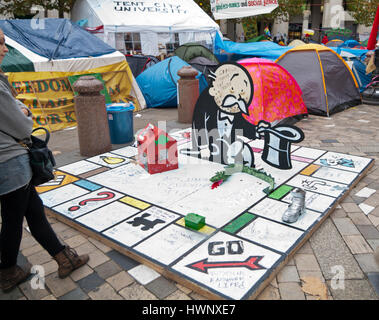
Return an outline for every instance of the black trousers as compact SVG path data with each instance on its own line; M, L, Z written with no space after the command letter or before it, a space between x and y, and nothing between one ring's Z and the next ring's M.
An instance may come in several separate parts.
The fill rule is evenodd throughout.
M4 269L16 265L20 245L22 237L23 225L23 219L26 218L31 234L37 241L52 257L65 248L60 242L46 217L42 201L33 185L29 184L28 185L7 194L0 196L2 224L0 238L1 260L0 268Z

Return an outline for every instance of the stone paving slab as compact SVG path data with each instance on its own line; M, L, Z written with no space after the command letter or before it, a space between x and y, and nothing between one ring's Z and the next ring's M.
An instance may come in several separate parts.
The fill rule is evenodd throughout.
M379 247L379 239L373 239L375 240L369 239L367 239L367 241L370 245L373 250L374 250Z
M118 273L122 270L120 266L116 263L114 261L110 260L97 267L94 269L95 271L101 278L106 279Z
M379 294L379 273L368 273L368 279L375 291L378 296Z
M371 285L365 278L361 280L345 280L343 287L339 288L333 289L334 286L331 283L331 281L328 281L328 285L335 300L377 300L378 297L375 291Z
M127 272L123 271L120 272L106 279L107 282L117 291L118 291L128 286L134 282L134 280Z
M279 283L279 290L281 297L282 300L306 300L305 295L301 288L300 284L296 282L282 282L284 283Z
M77 288L77 284L69 277L68 277L64 279L60 279L57 272L55 272L45 278L45 282L47 287L54 296L58 298ZM32 292L38 290L31 290Z
M119 291L119 294L127 300L158 300L158 298L151 293L144 287L134 282L134 283L130 285Z
M355 257L357 260L363 272L367 273L378 272L379 272L379 266L377 262L376 262L373 254L359 254L355 255Z
M332 271L334 266L342 266L345 271L345 279L364 279L364 274L335 226L330 219L327 219L313 235L310 239L310 243L315 254L315 258L319 263L325 279L330 280L335 276L335 272Z
M379 239L379 232L377 228L376 228L372 225L357 225L357 227L363 236L364 237L367 239Z
M345 236L354 235L360 235L360 233L356 226L353 223L350 218L337 218L333 219L333 221L334 223L341 235Z
M108 283L105 283L100 286L96 288L88 293L92 300L123 300L123 298L118 294L116 292Z
M73 271L70 276L75 282L77 282L82 279L88 276L94 272L95 272L94 269L91 268L87 265L85 265L78 269Z
M279 289L272 286L273 285L268 285L257 298L257 300L281 300Z
M285 266L284 268L280 270L280 271L277 275L277 280L279 283L284 282L298 282L300 281L298 273L296 266Z
M75 289L60 297L59 296L59 300L88 300L91 298L79 287Z
M82 290L87 293L95 289L105 283L105 280L99 276L96 272L94 272L89 275L77 281L77 283Z
M355 212L353 213L349 213L347 214L348 216L351 220L353 224L357 226L358 225L367 225L371 226L372 224L372 223L369 219L364 213L360 212Z
M350 235L348 236L343 236L343 239L353 254L355 254L372 253L372 249L366 241L363 236L359 235Z
M148 290L160 299L164 299L171 294L173 294L177 289L177 288L173 283L173 282L168 280L161 276L156 279L152 281L145 286L147 290Z
M180 290L176 290L176 291L165 298L164 300L190 300L192 299Z
M146 265L141 264L129 270L128 271L129 274L139 283L143 285L146 285L158 278L160 277L160 274Z
M114 250L113 250L105 254L109 257L123 268L123 269L128 270L129 270L139 265L139 263L132 259Z

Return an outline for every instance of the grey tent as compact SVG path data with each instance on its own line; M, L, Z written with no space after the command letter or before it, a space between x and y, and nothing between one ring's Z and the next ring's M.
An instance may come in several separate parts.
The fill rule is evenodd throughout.
M309 113L319 115L328 116L332 114L360 104L361 100L358 84L351 70L342 57L334 51L326 46L314 44L306 44L308 45L298 46L289 50L277 59L276 62L290 72L299 85L303 93L303 99Z
M199 56L199 57L194 58L188 62L192 67L203 73L206 78L208 84L210 84L211 80L209 77L210 73L215 71L218 65L219 64L215 62L208 59L204 57Z
M159 61L160 60L153 56L139 55L126 55L126 59L132 72L134 77L136 77L145 70L155 64L159 62Z

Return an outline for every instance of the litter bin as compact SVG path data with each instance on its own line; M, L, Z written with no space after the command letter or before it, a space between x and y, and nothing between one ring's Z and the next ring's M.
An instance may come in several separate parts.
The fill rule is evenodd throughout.
M133 123L133 112L134 108L133 104L129 103L108 104L106 107L111 141L112 144L120 144L127 143L132 141L134 136Z

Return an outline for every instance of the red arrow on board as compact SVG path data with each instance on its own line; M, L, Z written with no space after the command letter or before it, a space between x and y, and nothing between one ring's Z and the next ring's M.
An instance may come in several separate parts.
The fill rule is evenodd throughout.
M245 267L251 270L267 269L258 263L263 257L264 256L250 256L244 261L226 261L208 262L208 258L189 264L187 267L204 273L208 273L208 269L211 268L220 268L241 267Z

